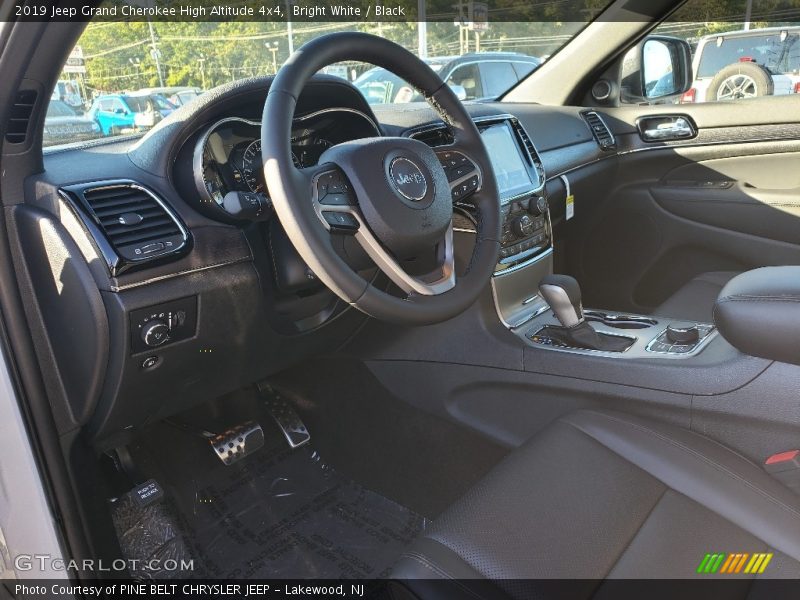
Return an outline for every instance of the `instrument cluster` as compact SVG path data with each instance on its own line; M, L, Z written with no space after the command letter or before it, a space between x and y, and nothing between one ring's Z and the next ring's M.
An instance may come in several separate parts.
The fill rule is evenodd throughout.
M194 153L194 170L195 186L199 195L198 209L213 217L230 217L223 201L230 192L256 194L268 200L269 194L264 178L261 145L261 123L237 117L229 117L216 122L207 128L199 138ZM291 138L292 158L297 169L316 165L324 151L336 144L356 139L381 135L379 128L369 116L354 109L340 108L329 108L295 118Z

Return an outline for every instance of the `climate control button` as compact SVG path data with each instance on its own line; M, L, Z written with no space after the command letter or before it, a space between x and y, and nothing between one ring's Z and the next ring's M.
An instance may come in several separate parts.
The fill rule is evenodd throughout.
M533 219L527 215L523 215L516 218L512 223L512 231L519 237L528 237L535 231L535 225Z

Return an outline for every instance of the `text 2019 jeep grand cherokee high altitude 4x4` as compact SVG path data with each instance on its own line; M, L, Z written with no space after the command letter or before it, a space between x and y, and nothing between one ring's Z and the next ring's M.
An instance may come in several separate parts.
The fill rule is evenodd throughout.
M2 589L18 598L283 596L409 598L796 597L800 570L800 140L800 94L675 105L695 81L690 41L728 28L779 27L799 18L792 2L639 0L480 3L379 6L396 16L375 20L378 4L349 5L347 23L320 4L265 5L249 2L89 2L91 21L72 0L43 7L17 1L0 5L0 341L0 557ZM154 88L186 87L204 92L138 132L99 131L94 139L43 144L48 104L59 81L69 80L85 98L140 97ZM490 98L465 102L423 59L476 52L549 58ZM392 73L425 102L372 104L348 78L369 64Z

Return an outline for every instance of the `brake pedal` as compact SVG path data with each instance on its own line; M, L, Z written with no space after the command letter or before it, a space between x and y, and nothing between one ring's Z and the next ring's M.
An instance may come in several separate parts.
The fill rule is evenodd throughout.
M248 421L242 424L231 427L220 433L215 433L180 422L167 420L168 424L202 437L208 441L218 458L227 466L231 465L261 449L264 445L265 441L263 430L258 423Z
M286 439L291 448L295 449L304 445L310 441L311 437L307 428L291 404L285 400L273 390L269 389L262 389L264 396L266 405L270 413Z
M240 460L262 448L265 442L263 430L260 425L254 422L247 422L228 429L209 438L209 442L217 455L225 465L230 465Z

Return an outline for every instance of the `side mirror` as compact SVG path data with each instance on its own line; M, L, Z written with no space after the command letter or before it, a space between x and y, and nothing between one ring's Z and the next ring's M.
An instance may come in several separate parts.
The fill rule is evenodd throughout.
M454 84L448 84L451 89L455 94L460 101L466 100L467 96L466 90L463 86Z
M121 108L118 108L114 110L115 114L127 114L127 112L125 109Z
M678 97L691 88L693 81L690 46L686 41L674 37L655 35L647 37L629 51L624 57L621 70L620 99L623 103L641 104L662 103Z

